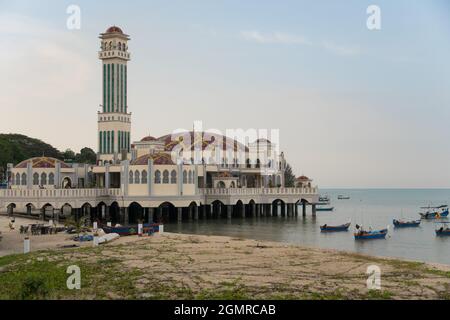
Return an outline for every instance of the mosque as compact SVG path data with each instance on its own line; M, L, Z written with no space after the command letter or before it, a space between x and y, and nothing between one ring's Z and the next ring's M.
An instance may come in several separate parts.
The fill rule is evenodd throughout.
M70 163L43 156L8 165L9 184L7 190L0 190L0 211L6 210L11 214L18 212L31 215L36 214L43 218L61 219L73 214L90 216L92 220L107 221L124 224L135 223L140 220L152 222L220 217L226 218L256 216L297 216L300 203L305 215L307 205L311 205L314 213L318 198L317 187L312 186L309 178L302 176L295 188L285 188L285 175L286 163L283 152L279 152L279 145L266 136L253 135L228 137L217 132L195 131L176 132L159 137L147 136L136 142L131 141L132 115L128 108L127 97L128 62L131 56L128 48L129 36L115 25L100 34L100 49L98 56L102 63L102 103L98 112L97 161L96 165Z

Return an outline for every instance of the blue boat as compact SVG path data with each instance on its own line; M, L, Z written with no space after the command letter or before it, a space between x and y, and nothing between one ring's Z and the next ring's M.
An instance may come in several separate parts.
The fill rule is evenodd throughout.
M349 221L349 223L337 226L329 226L326 224L322 226L320 226L321 231L324 232L339 232L348 231L349 228L351 224Z
M137 235L138 233L138 225L129 225L127 226L117 226L113 227L103 226L102 227L105 233L109 234L110 233L116 233L122 236ZM160 224L152 223L154 224L143 224L143 234L151 234L159 231Z
M325 212L330 212L334 210L334 207L320 207L320 206L316 208L316 211Z
M449 214L449 210L448 205L440 205L442 206L434 207L423 207L420 209L426 209L428 210L424 213L418 213L421 215L422 219L429 219L427 220L434 219L438 219L447 217Z
M367 231L363 230L362 228L357 225L356 227L358 231L354 233L355 240L362 240L381 239L385 239L386 236L388 232L388 229L377 230L371 231L373 230Z
M450 236L450 229L447 222L443 222L441 227L435 230L437 236Z
M405 221L394 219L393 221L394 227L399 228L416 227L420 226L421 222L421 220L409 221Z

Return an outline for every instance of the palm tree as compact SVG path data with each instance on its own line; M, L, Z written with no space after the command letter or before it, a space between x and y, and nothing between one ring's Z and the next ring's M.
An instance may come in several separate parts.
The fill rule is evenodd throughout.
M81 217L78 219L72 217L67 220L66 219L65 225L66 227L70 227L74 228L79 239L80 235L84 230L86 225L87 219L87 217Z

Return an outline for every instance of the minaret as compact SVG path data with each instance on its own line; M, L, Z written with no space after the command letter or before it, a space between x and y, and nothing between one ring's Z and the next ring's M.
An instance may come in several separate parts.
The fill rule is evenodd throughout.
M127 63L130 59L127 42L131 39L118 27L114 26L107 29L105 33L100 34L101 44L101 49L99 52L99 59L102 60L102 75L103 101L101 109L98 113L98 160L114 162L130 158L130 142L131 120L131 113L128 113L127 96Z

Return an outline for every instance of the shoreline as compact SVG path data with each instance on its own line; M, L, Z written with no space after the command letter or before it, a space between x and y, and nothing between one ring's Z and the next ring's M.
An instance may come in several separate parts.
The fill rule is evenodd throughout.
M37 298L64 299L450 299L450 266L425 263L393 258L370 256L341 250L316 248L270 241L261 241L234 237L164 233L149 237L128 236L94 249L91 243L81 248L61 249L53 248L24 255L20 254L0 257L0 282L8 284L0 292L0 299L16 298L21 291L20 283L26 280L28 273L41 276L44 282L54 283L56 276L61 277L48 296ZM80 266L83 276L83 289L76 292L65 289L66 267L74 264ZM381 271L382 290L368 290L367 285L367 267L377 265Z

